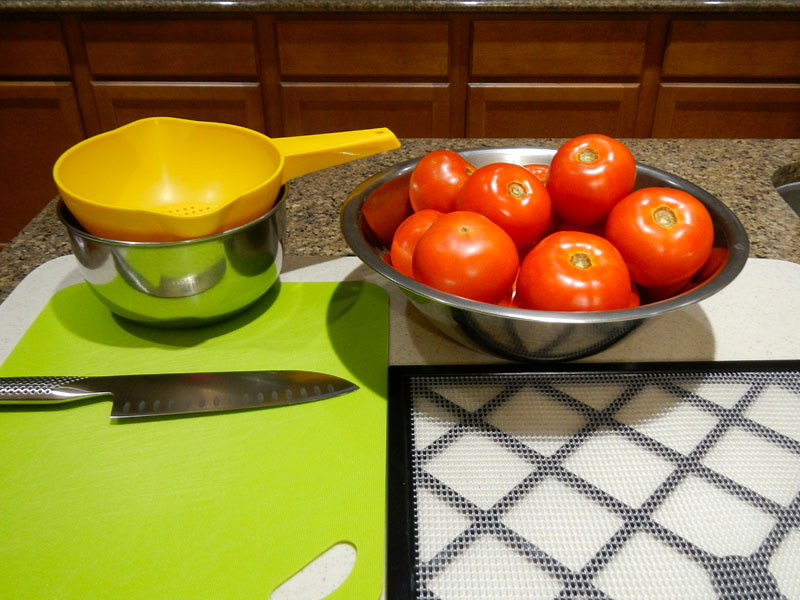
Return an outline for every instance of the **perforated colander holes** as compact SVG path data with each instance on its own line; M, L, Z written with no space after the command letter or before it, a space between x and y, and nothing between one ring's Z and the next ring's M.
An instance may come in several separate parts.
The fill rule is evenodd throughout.
M185 216L194 216L206 213L212 210L212 207L207 205L189 205L187 206L183 206L171 208L167 211L170 214Z
M71 383L85 379L85 377L39 377L35 378L9 378L0 384L0 393L12 395L49 395L55 390Z

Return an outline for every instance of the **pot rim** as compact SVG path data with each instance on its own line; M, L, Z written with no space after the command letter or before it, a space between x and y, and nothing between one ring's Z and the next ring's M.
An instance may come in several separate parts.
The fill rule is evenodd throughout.
M270 220L277 211L281 209L287 195L288 184L283 184L279 190L277 199L269 211L258 218L234 228L211 235L183 240L171 241L155 241L151 242L120 240L115 240L94 235L85 230L80 224L77 219L69 209L63 199L59 196L56 209L59 220L73 235L105 245L129 248L151 248L182 247L215 241L236 235L247 228L253 227L263 222Z

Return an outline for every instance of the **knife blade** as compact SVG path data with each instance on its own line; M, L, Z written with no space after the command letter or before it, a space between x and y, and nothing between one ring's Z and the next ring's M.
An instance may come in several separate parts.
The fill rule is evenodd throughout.
M111 418L116 419L277 407L315 401L342 395L358 389L351 381L332 375L309 371L280 370L276 371L247 371L204 373L145 374L90 377L22 377L0 378L0 405L49 405L112 396Z

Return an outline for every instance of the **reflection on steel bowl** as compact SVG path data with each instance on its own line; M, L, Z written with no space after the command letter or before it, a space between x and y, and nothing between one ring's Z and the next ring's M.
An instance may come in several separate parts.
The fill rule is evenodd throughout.
M363 202L373 189L390 179L412 171L419 158L401 163L362 182L348 195L341 213L341 228L346 241L355 254L372 269L399 287L416 307L441 331L464 345L505 358L520 361L541 361L570 360L593 354L615 343L647 319L692 305L716 293L730 283L744 267L749 251L749 242L743 226L727 206L708 192L685 180L656 168L637 164L636 189L655 186L681 189L699 199L710 212L715 229L715 245L728 249L727 262L715 276L688 292L665 300L629 309L598 312L546 312L491 305L451 295L429 287L403 275L386 264L383 259L386 249L372 241L374 237L367 235L361 212ZM507 162L519 164L550 163L556 149L508 147L504 148L479 148L458 152L476 167L496 162Z
M161 327L185 327L209 324L235 315L250 306L263 296L276 281L282 267L284 240L286 226L285 185L272 209L264 215L242 226L211 236L176 242L138 242L110 240L89 234L80 225L61 199L58 204L58 215L65 227L83 276L97 297L117 315L138 322Z

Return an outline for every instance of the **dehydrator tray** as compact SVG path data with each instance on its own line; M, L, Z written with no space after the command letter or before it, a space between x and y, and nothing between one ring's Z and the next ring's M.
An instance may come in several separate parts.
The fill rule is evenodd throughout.
M452 599L623 598L773 599L800 596L800 360L783 361L706 362L390 367L387 599Z

